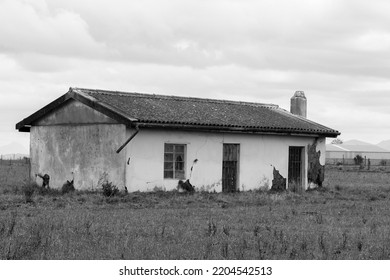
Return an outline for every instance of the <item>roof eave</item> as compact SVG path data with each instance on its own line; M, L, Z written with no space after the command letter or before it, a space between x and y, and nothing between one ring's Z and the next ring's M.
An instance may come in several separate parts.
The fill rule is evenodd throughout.
M211 125L183 124L173 123L165 123L143 122L136 122L135 124L143 128L153 128L174 129L178 129L194 131L220 132L240 133L257 134L287 135L293 136L320 137L336 137L341 133L337 132L311 131L300 130L281 128L264 128L242 127L223 126Z
M69 99L70 97L69 90L68 92L55 100L47 105L16 124L15 128L21 132L29 132L32 123L45 115L51 112L56 108L61 105Z
M96 110L117 121L126 125L130 125L134 121L136 121L136 119L131 118L120 112L114 108L80 92L76 89L70 88L68 92L47 105L34 113L28 117L16 124L15 128L21 132L30 132L31 127L34 122L58 108L70 99L76 100Z

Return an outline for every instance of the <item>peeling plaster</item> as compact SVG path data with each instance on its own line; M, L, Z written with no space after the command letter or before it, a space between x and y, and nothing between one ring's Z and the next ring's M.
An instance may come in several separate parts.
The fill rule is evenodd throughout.
M322 184L324 180L325 166L321 161L321 151L318 147L321 140L316 139L312 145L308 144L308 178L309 188L323 187L322 186Z
M286 186L287 186L286 182L286 178L283 177L278 170L274 167L273 172L273 177L271 190L278 191L282 191L286 190Z

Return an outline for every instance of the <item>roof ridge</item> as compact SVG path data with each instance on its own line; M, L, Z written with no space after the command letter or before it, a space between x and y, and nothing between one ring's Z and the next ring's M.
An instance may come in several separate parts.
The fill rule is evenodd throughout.
M115 91L96 89L92 89L73 87L72 90L79 90L84 92L87 91L94 92L100 94L112 95L131 96L136 96L142 98L149 98L153 97L156 98L183 101L187 100L190 101L202 102L206 103L213 102L211 103L226 104L247 105L251 106L268 108L273 109L278 109L279 107L278 105L269 103L261 103L251 102L239 101L220 99L215 99L195 97L190 97L171 95L165 95L145 93L133 92Z

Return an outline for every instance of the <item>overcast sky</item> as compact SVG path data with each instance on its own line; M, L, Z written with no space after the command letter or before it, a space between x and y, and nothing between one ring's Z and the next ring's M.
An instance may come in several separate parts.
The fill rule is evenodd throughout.
M390 0L311 0L303 1L281 0L222 0L169 0L141 1L43 0L0 0L0 146L16 140L28 148L29 134L15 131L15 124L69 90L69 86L150 93L237 100L277 104L288 110L290 99L296 90L304 90L308 100L308 118L340 131L343 140L356 139L377 143L390 137Z

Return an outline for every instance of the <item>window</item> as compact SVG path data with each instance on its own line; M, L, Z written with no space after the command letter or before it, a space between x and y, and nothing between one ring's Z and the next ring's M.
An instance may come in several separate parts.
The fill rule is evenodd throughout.
M165 144L164 151L164 179L185 179L185 158L186 144Z

